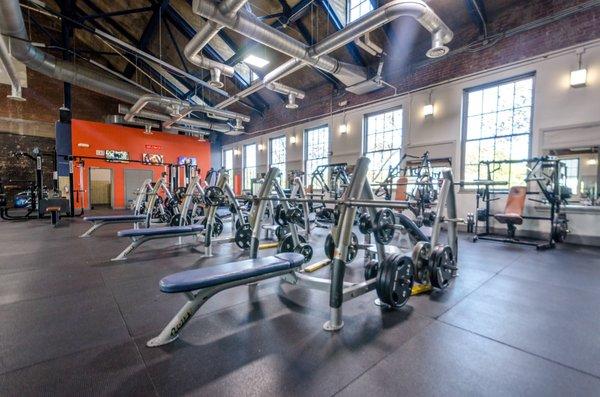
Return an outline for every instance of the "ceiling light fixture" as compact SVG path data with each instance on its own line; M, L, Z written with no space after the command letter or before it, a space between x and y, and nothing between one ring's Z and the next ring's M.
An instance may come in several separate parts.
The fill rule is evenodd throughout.
M250 65L260 68L262 68L270 63L270 61L252 54L247 56L244 60L244 62Z

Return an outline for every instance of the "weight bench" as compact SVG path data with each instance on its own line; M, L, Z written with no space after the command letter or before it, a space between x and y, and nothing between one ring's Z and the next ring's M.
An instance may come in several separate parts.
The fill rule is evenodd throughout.
M132 239L132 243L127 247L117 256L111 259L111 261L127 260L127 255L144 243L150 240L176 237L195 236L199 238L204 228L204 226L197 224L192 225L151 228L137 229L130 229L122 230L117 233L118 237L128 237Z
M93 224L87 231L79 236L83 238L91 236L94 231L103 226L109 224L125 223L134 222L134 228L137 224L147 220L147 215L106 215L104 216L91 216L83 217L84 221L92 222Z
M186 295L188 301L178 312L160 333L158 336L148 341L146 345L151 348L167 344L177 339L181 330L205 302L219 292L238 286L255 283L259 281L291 273L304 262L304 257L297 253L280 253L273 256L228 263L220 265L181 272L170 275L162 279L159 284L160 290L165 293L182 293Z
M49 212L51 216L51 224L55 227L56 227L60 219L61 206L50 206L45 208L45 212L47 213Z
M523 222L523 214L525 203L527 188L524 186L514 186L510 188L507 200L504 213L499 213L494 215L494 218L499 222L507 225L509 238L514 238L516 227L513 225L521 225Z

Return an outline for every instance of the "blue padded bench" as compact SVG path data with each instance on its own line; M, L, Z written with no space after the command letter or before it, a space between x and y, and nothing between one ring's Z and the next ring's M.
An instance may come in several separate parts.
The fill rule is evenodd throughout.
M128 237L132 239L131 244L122 251L119 255L112 259L112 261L125 260L130 253L138 247L149 240L176 237L194 236L199 238L204 229L204 226L197 224L192 225L180 226L160 227L156 228L132 229L121 230L116 234L120 237Z
M83 217L84 221L92 222L94 224L87 231L79 237L89 237L94 231L102 226L107 224L126 223L133 222L135 228L139 223L147 222L147 215L139 215L127 214L125 215L116 215L94 216L89 216Z
M304 256L297 253L280 253L272 256L261 258L238 261L210 267L197 269L176 273L163 278L159 284L161 292L170 293L183 293L187 296L188 301L165 327L158 336L146 342L148 347L154 347L167 344L178 338L180 331L207 300L218 292L241 285L252 284L262 280L283 275L292 272L304 263Z

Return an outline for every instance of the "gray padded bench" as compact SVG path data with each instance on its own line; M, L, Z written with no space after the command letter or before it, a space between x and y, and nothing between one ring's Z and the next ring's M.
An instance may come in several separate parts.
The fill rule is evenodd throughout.
M112 259L112 261L125 260L131 252L144 243L150 240L177 237L194 236L198 239L205 227L197 223L192 225L180 226L160 227L156 228L132 229L121 230L116 234L120 237L129 237L132 241L130 245L122 251L119 255Z
M178 338L180 331L207 300L218 292L241 285L251 284L270 278L284 275L293 271L304 263L304 257L297 253L280 253L273 256L228 263L220 265L181 272L170 275L162 279L159 284L160 290L165 293L184 293L189 300L179 311L161 332L158 336L146 342L148 347L154 347L167 344Z
M89 216L83 217L84 221L92 222L92 226L84 233L79 237L89 237L94 231L103 226L108 224L127 223L133 222L135 228L140 223L147 221L147 215L137 215L130 214L126 215L116 215L94 216Z

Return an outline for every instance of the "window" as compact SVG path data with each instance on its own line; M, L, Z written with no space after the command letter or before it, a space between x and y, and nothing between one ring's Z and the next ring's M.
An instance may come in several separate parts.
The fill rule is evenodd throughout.
M483 166L479 167L480 161L519 160L528 158L529 154L533 100L533 76L527 76L480 87L473 88L465 91L465 104L463 129L464 151L463 159L464 165L464 180L471 181L478 179L487 179L487 168ZM527 170L527 163L514 163L510 164L498 164L499 169L493 174L494 180L510 182L508 186L523 185Z
M579 175L579 159L575 158L571 159L561 159L561 162L565 164L566 170L566 186L571 189L573 195L578 195Z
M286 186L286 136L281 136L283 137L271 138L269 142L269 165L272 167L277 167L281 172L281 176L279 181L281 186L284 187Z
M371 160L368 176L368 180L372 183L382 182L387 176L389 167L394 167L400 162L402 142L402 109L396 109L379 113L365 116L364 131L364 146L365 156Z
M229 150L224 150L223 155L223 160L222 165L226 170L228 172L229 178L229 183L232 184L233 182L233 149L227 149Z
M371 0L348 0L347 3L348 10L347 14L348 20L347 18L348 23L352 22L357 19L373 10L374 9Z
M256 144L249 144L244 146L244 154L243 161L244 159L243 178L243 189L248 190L252 190L252 179L256 177L256 172L257 158L256 154L257 148Z
M317 167L318 166L328 164L329 142L329 126L325 125L317 128L309 129L305 131L305 172L307 182L310 182L312 174Z

